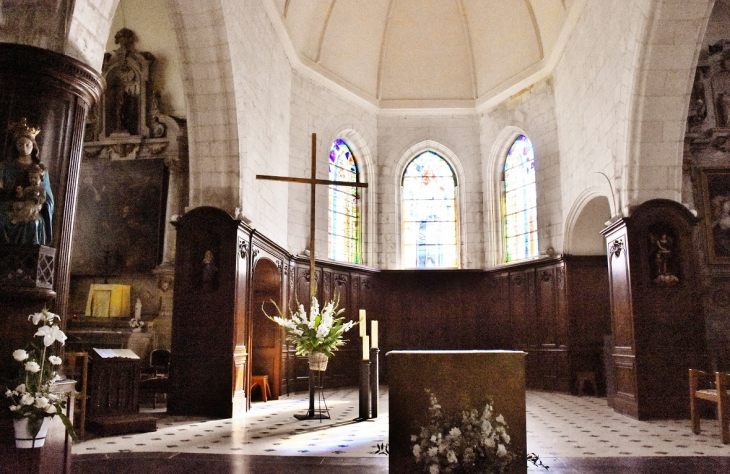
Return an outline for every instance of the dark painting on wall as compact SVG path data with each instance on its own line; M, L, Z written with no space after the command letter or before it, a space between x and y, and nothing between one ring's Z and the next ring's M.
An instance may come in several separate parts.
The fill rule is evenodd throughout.
M704 208L706 228L708 239L708 251L710 263L715 264L730 264L730 169L705 169L702 173Z
M116 275L151 271L159 264L162 244L163 223L166 201L166 178L163 160L158 159L116 161L100 160L86 160L82 162L79 178L78 200L73 235L71 271L77 275Z

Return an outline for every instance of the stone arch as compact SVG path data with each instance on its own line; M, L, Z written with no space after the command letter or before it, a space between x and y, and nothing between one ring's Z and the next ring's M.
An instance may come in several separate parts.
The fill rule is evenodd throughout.
M622 208L656 198L664 198L681 202L683 141L690 95L702 41L715 0L697 0L690 2L678 2L670 0L655 0L647 13L648 19L638 44L646 46L639 49L633 80L634 88L632 93L630 119L627 123L627 151L621 171L620 198Z
M343 139L356 157L362 182L368 183L368 187L364 189L361 213L363 226L362 233L362 247L363 263L372 266L376 263L374 259L376 210L375 199L377 192L377 187L374 158L370 141L358 130L365 130L364 124L358 123L353 123L350 118L350 123L327 128L330 130L325 133L326 140L324 149L328 152L332 143L338 138Z
M612 217L613 213L611 203L612 199L604 193L602 189L592 187L583 191L577 198L568 214L565 225L565 237L563 245L564 254L577 255L605 255L605 244L603 236L599 232L605 227L605 223Z
M465 177L463 166L455 153L448 147L434 140L423 140L413 145L402 153L400 158L394 169L393 179L395 202L395 221L393 225L397 226L396 237L396 260L397 268L403 268L402 261L402 251L401 228L402 217L401 210L401 180L406 167L418 154L429 151L437 154L447 161L455 173L457 185L457 229L459 252L459 268L465 260L467 253L467 227L465 205L466 201Z

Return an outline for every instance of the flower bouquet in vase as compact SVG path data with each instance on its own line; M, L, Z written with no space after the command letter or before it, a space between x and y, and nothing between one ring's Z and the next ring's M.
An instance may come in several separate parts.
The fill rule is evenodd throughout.
M10 409L14 422L16 447L21 448L43 447L49 422L54 416L58 415L72 438L76 439L71 420L62 412L66 407L66 401L52 391L53 384L62 378L56 371L63 361L56 354L56 349L65 342L66 336L59 326L60 316L43 309L41 313L31 314L28 319L39 328L33 336L41 340L34 339L28 347L13 351L13 358L20 365L18 377L7 385L5 396L10 399Z
M353 321L343 322L344 317L338 317L345 309L338 309L339 299L328 302L320 309L317 298L313 296L309 312L306 311L303 305L299 304L296 311L290 310L292 318L287 318L272 299L279 316L271 316L264 312L268 318L280 325L284 329L287 339L296 346L296 355L309 356L310 370L325 371L328 359L338 347L344 345L343 334L358 323Z
M490 397L481 413L474 408L455 413L448 413L444 411L433 393L427 389L430 400L427 425L422 427L418 433L411 436L412 450L417 470L427 474L502 474L517 457L510 449L510 437L507 432L508 426L504 418L501 414L495 416L494 407Z

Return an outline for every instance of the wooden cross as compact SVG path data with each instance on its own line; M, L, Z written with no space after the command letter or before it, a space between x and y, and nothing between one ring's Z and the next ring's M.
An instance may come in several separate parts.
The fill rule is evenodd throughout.
M310 184L310 264L310 299L315 296L316 291L315 278L315 212L316 196L315 189L316 185L330 185L354 187L364 188L369 187L367 183L348 182L324 180L316 178L316 133L312 133L311 148L311 178L306 178L286 177L266 175L256 175L256 179L301 183L305 183Z

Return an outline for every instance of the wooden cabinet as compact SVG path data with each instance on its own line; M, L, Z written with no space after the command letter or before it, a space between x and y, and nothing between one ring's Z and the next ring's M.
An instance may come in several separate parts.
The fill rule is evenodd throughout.
M177 415L192 415L228 418L244 411L246 406L245 379L247 371L244 366L247 352L247 288L250 251L250 229L221 210L210 207L201 207L186 213L177 223L177 244L174 288L172 341L170 373L171 391L168 395L168 412Z
M689 414L688 369L705 366L705 328L698 282L695 272L693 237L698 219L683 206L673 201L652 199L632 210L630 217L620 219L604 230L608 252L611 314L613 341L611 365L615 387L614 408L619 412L641 419L664 418L686 418Z

